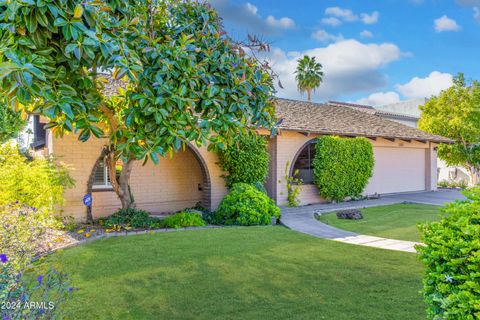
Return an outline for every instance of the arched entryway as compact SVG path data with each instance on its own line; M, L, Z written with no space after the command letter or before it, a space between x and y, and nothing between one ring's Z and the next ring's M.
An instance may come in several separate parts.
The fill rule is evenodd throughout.
M148 211L154 214L161 214L173 212L199 204L206 209L211 209L211 180L208 168L197 148L189 145L185 150L181 150L175 153L172 158L168 156L161 158L159 164L155 165L150 161L144 166L140 160L134 164L130 181L130 185L137 207ZM108 215L120 207L120 202L110 186L108 174L104 164L105 152L102 152L92 169L87 187L87 192L92 194L93 202L90 214L94 218Z
M295 173L295 177L302 180L304 184L313 184L313 160L315 156L315 144L317 140L316 138L310 140L303 144L301 148L297 151L291 163L290 170L290 176L293 176Z

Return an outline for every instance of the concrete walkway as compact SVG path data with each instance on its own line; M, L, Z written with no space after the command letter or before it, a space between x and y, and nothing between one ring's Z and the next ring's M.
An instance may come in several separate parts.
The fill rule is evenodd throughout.
M378 199L365 200L346 202L334 204L319 204L303 206L293 208L281 207L282 212L281 223L291 229L320 238L324 238L347 243L373 247L406 252L416 252L414 246L421 243L389 239L364 235L360 235L333 227L320 222L315 217L314 215L339 210L365 208L370 207L387 205L401 203L416 203L442 206L457 199L464 200L465 198L458 190L441 190L433 192L426 192L408 193L383 196Z

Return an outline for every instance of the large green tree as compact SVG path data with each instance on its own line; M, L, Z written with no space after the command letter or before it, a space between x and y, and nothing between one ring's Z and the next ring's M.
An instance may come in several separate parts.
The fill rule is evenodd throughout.
M453 144L443 144L438 146L438 156L442 159L449 165L457 165L462 166L469 170L472 182L475 186L478 182L478 178L480 166L480 85L476 80L467 86L464 75L460 73L454 80L454 85L443 91L437 96L432 97L421 107L422 113L419 123L419 127L425 131L444 136L450 138L456 142Z
M82 142L92 137L109 137L107 161L113 188L125 209L134 205L129 186L130 173L135 160L159 162L159 158L185 147L190 142L199 146L208 144L210 150L222 149L238 135L259 126L272 127L273 84L268 67L244 52L245 43L235 43L226 35L217 12L207 4L196 1L164 0L97 0L91 1L69 0L0 0L0 95L5 96L10 106L21 112L39 112L51 120L47 126L56 134L61 135L67 132L77 132ZM109 73L123 84L124 89L112 95L106 95L103 88L107 80L103 73ZM119 158L123 161L122 172L116 177L115 164ZM264 46L253 43L252 48Z
M321 64L315 60L315 57L311 57L306 55L301 59L299 61L295 72L296 74L296 78L298 90L302 93L307 93L308 101L311 101L312 92L316 90L320 85L323 79L323 73Z

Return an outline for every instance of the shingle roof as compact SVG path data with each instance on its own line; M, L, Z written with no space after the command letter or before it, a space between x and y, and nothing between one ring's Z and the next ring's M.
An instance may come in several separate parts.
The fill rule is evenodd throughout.
M409 140L430 141L438 143L452 143L452 140L425 132L399 123L382 118L379 116L352 108L340 108L334 105L284 99L277 99L276 110L276 115L278 119L283 119L278 129L302 132L332 135L372 137L378 137L390 139L398 138L399 139Z

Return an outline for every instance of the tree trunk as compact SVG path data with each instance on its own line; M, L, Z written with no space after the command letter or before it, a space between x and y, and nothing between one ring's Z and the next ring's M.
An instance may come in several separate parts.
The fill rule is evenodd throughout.
M479 170L474 166L469 166L468 168L470 175L472 186L476 186L478 183L478 172Z
M116 161L114 152L110 151L107 156L107 161L108 172L113 190L114 190L120 200L122 205L122 209L134 208L135 206L134 200L133 196L131 192L129 183L132 169L134 162L134 158L132 157L126 162L123 163L121 172L118 179L116 173Z
M311 89L307 90L308 101L311 102L311 90L309 90Z

